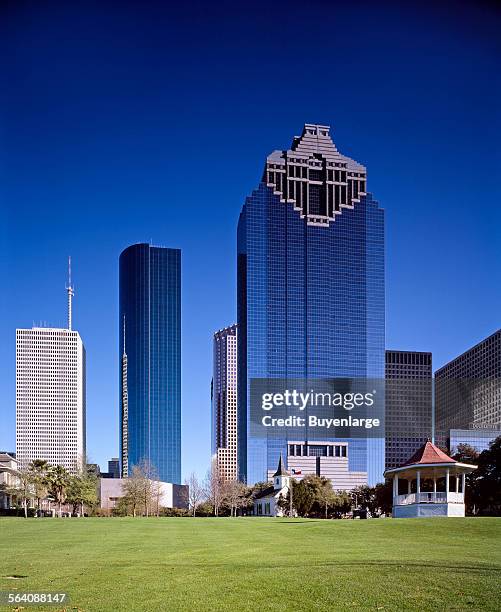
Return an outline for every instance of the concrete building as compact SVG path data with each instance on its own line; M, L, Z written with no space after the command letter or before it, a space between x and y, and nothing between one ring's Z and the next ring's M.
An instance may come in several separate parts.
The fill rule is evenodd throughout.
M402 465L408 457L416 452L427 438L432 436L433 428L432 388L433 384L432 361L432 354L427 352L386 350L385 381L385 440L386 448L385 452L386 470Z
M78 332L72 329L72 298L74 293L70 278L68 288L68 328L48 328L16 329L16 456L22 469L26 468L30 462L36 459L46 460L52 465L61 465L74 474L86 454L86 355L84 345Z
M188 508L188 489L187 485L180 485L158 481L152 481L157 493L154 503L158 503L159 508ZM98 496L101 509L111 511L116 508L120 498L124 496L123 486L127 479L113 478L100 478L99 483Z
M217 458L217 463L220 474L225 481L232 481L238 478L237 463L237 325L232 325L215 333L213 343L213 371L212 394L212 455Z
M501 329L494 333L436 371L435 376L435 406L436 440L439 445L451 448L451 430L499 430L501 435Z
M367 484L367 473L350 470L349 454L350 446L348 442L328 442L318 441L314 442L296 441L289 441L287 448L287 466L292 477L297 480L302 480L305 476L312 475L325 477L331 481L333 489L339 491L348 491L358 486ZM272 479L272 472L268 472L268 478Z
M384 211L367 191L365 167L340 152L332 140L329 125L305 124L301 136L295 137L290 148L274 151L267 157L261 181L244 203L239 219L237 237L238 404L238 456L239 478L250 484L264 480L277 464L280 454L286 457L288 440L285 432L269 438L253 436L250 430L251 396L251 381L275 379L385 379ZM384 436L345 439L349 446L348 460L350 472L366 473L368 484L380 483L384 469Z

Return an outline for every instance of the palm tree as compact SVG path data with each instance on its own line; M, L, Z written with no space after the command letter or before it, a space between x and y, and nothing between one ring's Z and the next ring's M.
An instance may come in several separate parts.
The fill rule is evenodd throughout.
M37 500L37 508L40 513L41 500L46 497L48 486L48 473L49 465L47 461L38 459L32 461L28 467L28 470L30 474L31 480L34 486L35 496Z
M50 492L58 504L58 513L61 518L62 512L62 504L64 500L66 491L70 481L70 476L66 469L62 466L58 465L57 466L49 468L47 478Z

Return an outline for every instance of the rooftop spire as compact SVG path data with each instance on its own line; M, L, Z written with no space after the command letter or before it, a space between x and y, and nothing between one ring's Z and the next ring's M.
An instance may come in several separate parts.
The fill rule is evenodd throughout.
M68 296L68 330L72 330L72 298L74 295L74 288L71 281L71 255L68 258L68 284L66 288Z

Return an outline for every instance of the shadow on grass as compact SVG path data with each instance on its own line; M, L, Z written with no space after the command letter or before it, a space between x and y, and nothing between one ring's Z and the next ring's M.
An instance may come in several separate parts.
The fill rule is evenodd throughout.
M347 561L311 563L309 569L322 568L330 568L334 569L339 568L397 568L401 570L414 570L418 569L423 570L435 569L460 572L488 573L501 574L501 567L492 565L484 566L460 565L449 565L439 562L428 562L374 561L367 560L365 561ZM229 568L241 571L250 570L304 570L304 564L266 564L258 563L252 564L248 563L242 564L237 562L233 559L225 563L211 563L206 561L199 563L176 563L176 567L169 563L156 563L148 564L148 568L155 567L168 569L189 568L207 570L212 571L216 569L224 570Z

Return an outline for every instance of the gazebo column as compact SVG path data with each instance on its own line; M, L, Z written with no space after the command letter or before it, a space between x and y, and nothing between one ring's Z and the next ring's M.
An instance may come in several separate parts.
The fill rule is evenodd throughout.
M456 475L455 479L456 481L456 485L455 492L458 493L459 493L459 475Z
M436 481L436 477L434 475L433 480L433 501L436 502L437 485Z
M420 503L421 483L420 480L420 470L417 470L417 482L416 501L418 503Z
M463 499L464 501L465 491L465 477L466 475L463 471L462 476L462 491Z
M449 491L450 486L449 483L449 470L450 469L446 468L445 483L446 503L448 503Z
M411 488L412 480L408 479L407 482L407 493L410 494L411 494Z

